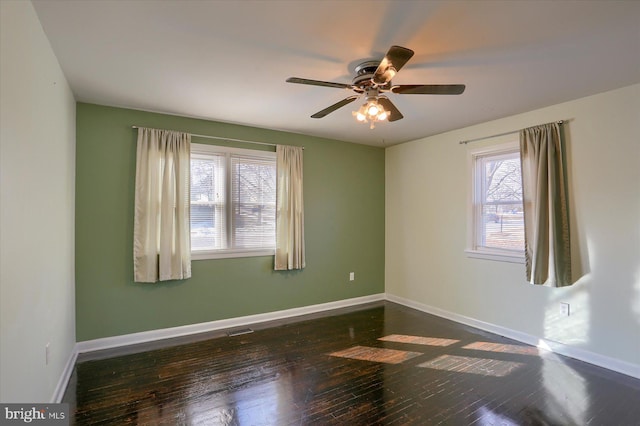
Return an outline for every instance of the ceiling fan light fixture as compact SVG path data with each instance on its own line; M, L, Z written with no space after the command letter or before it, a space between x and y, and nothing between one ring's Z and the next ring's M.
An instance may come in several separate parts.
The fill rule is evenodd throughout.
M366 102L359 108L359 110L352 113L356 120L360 122L366 123L370 123L370 128L373 129L376 122L383 121L388 118L389 114L379 102L377 98L368 98Z
M366 114L370 119L377 116L380 111L379 105L378 105L376 101L370 101L367 103L366 110Z

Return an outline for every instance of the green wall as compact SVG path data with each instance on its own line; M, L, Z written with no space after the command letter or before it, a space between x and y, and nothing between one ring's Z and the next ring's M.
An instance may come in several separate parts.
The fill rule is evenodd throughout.
M384 149L301 135L140 111L77 103L76 188L76 310L77 340L81 341L306 306L384 292ZM272 271L273 256L192 261L192 279L153 284L133 283L132 244L136 140L137 133L131 125L186 131L191 133L304 146L305 233L307 267L301 271ZM193 137L193 143L213 143L211 139ZM235 144L240 147L256 149L257 145ZM350 271L355 271L355 282L348 281Z

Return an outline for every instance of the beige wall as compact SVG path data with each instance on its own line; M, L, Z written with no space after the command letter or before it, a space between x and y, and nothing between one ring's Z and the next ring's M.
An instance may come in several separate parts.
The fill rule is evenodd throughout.
M1 126L0 141L1 180L0 201L1 207L0 242L0 402L50 402L75 343L74 270L74 219L75 101L30 1L1 1L0 5L1 56L0 61ZM45 346L50 343L50 362L45 364Z
M606 363L620 362L629 370L640 372L640 84L391 147L386 152L386 292L442 312L466 317L521 334L560 343ZM574 263L579 280L571 287L556 289L525 284L523 265L467 258L464 253L466 242L469 181L467 150L484 142L466 146L458 141L496 134L561 119L570 119L566 126ZM560 317L560 302L570 302L572 314L568 317Z

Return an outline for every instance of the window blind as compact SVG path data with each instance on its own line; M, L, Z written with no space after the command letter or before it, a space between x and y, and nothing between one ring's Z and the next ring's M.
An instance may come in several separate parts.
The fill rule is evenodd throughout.
M276 168L275 161L265 158L236 155L231 155L231 218L232 224L231 229L232 247L244 249L275 247L275 218L276 196Z
M225 155L210 155L206 156L192 155L191 164L191 244L192 250L206 250L223 249L227 247L226 238L225 201L226 197L225 190Z

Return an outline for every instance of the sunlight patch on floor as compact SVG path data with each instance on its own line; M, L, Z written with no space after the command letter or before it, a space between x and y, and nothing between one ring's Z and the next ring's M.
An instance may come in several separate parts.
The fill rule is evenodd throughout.
M331 356L376 362L392 364L398 364L422 354L417 352L377 348L360 346L356 346L351 348L329 354Z
M517 345L497 343L487 342L475 342L461 347L464 349L487 351L493 352L504 353L527 355L532 355L536 356L540 354L538 348L531 346Z
M526 364L521 363L491 359L470 357L449 355L443 355L432 360L419 364L418 367L435 369L461 373L467 373L488 376L503 377L508 375Z
M495 413L490 409L486 407L482 407L477 411L478 418L474 424L476 424L479 426L493 426L497 425L504 426L517 426L520 424L515 421L505 416Z
M557 424L575 424L580 425L587 424L588 415L592 397L587 383L580 373L567 365L564 359L556 354L550 354L543 359L542 376L542 382L546 390L546 414Z
M395 334L379 338L378 340L401 343L417 344L421 345L438 346L448 346L459 342L459 340L449 339L444 338L424 337L420 336L402 335Z

